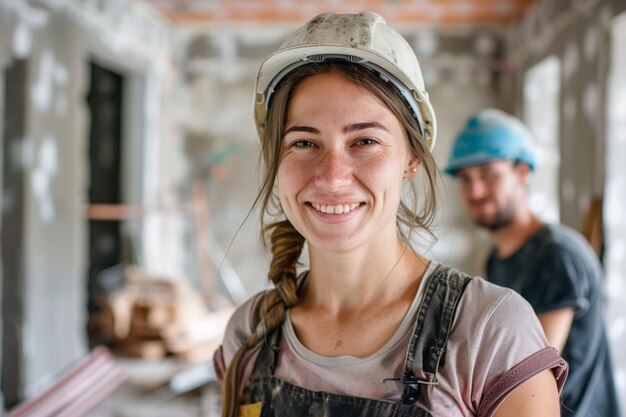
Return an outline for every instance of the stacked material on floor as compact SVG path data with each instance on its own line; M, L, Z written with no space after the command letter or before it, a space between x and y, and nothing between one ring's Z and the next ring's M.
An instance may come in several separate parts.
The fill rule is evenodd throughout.
M102 296L100 302L102 310L92 322L92 326L96 326L101 337L119 354L150 359L157 359L169 355L175 355L189 362L201 362L211 360L213 353L221 341L226 324L233 311L232 307L221 308L210 312L201 295L185 280L154 276L135 266L127 266L124 270L124 284L120 289Z
M104 347L98 347L64 372L54 383L41 393L25 401L17 406L8 413L6 417L80 417L84 416L97 405L104 400L126 380L126 372L116 364L108 349Z

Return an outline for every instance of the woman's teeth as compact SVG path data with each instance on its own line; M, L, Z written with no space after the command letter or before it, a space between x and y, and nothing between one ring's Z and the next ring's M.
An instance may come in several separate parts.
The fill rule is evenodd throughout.
M341 214L350 212L356 209L361 204L357 203L352 203L354 204L333 205L315 204L311 204L317 211L328 214Z

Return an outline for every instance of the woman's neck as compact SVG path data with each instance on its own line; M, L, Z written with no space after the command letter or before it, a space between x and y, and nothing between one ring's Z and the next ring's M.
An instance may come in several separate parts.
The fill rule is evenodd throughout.
M315 353L325 356L335 356L348 355L358 357L365 357L377 351L392 338L413 302L429 262L397 239L384 247L368 247L358 251L325 253L313 247L309 249L311 260L311 271L300 293L299 302L290 309L290 318L296 335L302 344Z
M332 251L328 252L309 246L310 264L310 273L306 290L302 301L325 305L329 310L338 312L354 310L374 299L378 299L382 301L387 297L401 294L406 289L415 285L415 280L422 276L428 264L427 260L417 254L407 245L396 238L392 244L387 243L371 244L364 247L342 252Z

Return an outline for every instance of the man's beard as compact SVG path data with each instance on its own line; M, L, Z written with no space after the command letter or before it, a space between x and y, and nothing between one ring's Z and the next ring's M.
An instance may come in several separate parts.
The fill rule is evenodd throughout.
M493 215L491 219L487 219L482 216L474 219L476 224L489 230L493 232L499 230L508 226L513 222L515 215L515 211L513 207L509 206L500 210Z

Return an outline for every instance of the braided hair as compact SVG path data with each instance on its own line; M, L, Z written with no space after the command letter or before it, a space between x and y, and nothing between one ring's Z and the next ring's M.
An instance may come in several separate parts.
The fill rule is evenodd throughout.
M296 266L304 245L305 240L303 236L297 232L288 220L271 224L267 227L271 232L271 242L272 260L268 277L275 287L266 292L263 299L262 318L255 332L252 333L235 354L225 374L223 390L224 390L223 417L234 417L238 415L239 386L241 381L245 353L256 346L263 340L265 335L271 333L282 325L287 310L298 302L296 279Z

